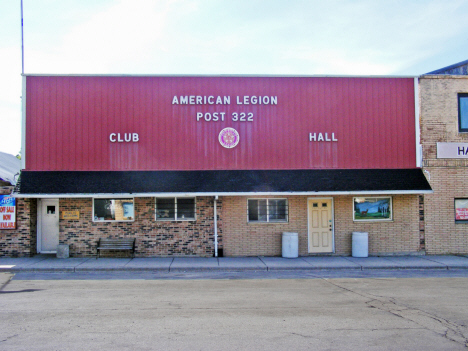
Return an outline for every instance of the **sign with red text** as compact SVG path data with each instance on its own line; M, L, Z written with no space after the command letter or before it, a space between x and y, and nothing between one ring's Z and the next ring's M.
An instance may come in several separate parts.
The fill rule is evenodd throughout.
M455 220L458 221L468 221L468 199L455 199Z
M16 229L16 199L9 195L0 195L0 229Z

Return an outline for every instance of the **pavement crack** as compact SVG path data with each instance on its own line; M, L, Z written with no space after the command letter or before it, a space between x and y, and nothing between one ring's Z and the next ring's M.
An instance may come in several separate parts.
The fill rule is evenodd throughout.
M11 274L6 274L8 277L6 281L0 286L0 291L1 291L9 284L12 279L13 275ZM2 274L4 274L3 272Z
M360 296L369 299L369 301L365 302L366 306L377 309L381 311L389 313L395 316L411 322L427 330L431 331L440 335L447 339L462 345L468 348L468 334L464 329L464 327L448 320L435 315L417 308L411 307L397 302L396 299L383 296L374 295L369 293L363 293L342 286L337 283L325 279L326 282L340 289Z
M8 340L18 336L20 334L17 334L9 336L4 339L0 340L0 342L4 342L8 341Z

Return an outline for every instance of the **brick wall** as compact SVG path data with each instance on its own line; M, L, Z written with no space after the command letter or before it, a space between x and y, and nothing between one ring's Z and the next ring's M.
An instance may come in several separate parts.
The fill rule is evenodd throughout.
M26 257L34 255L36 252L36 233L37 211L37 203L36 199L17 199L16 211L17 228L14 230L0 230L0 256L9 257ZM3 194L5 195L10 193L5 191Z
M353 196L340 196L334 197L335 247L337 255L351 255L351 236L353 231L364 231L369 232L369 254L374 255L407 254L420 252L419 221L419 200L417 195L398 195L393 197L393 222L353 222ZM288 196L289 210L289 223L247 223L247 197L223 197L223 227L224 252L226 256L281 256L282 231L297 232L299 236L299 255L304 256L308 255L307 196Z
M214 256L213 197L197 197L196 208L197 217L196 221L155 221L155 198L135 198L135 222L92 222L92 199L88 198L80 199L60 199L59 205L61 211L79 210L80 214L79 220L68 220L60 219L60 232L59 237L60 243L70 245L70 256L75 257L92 256L96 254L96 245L99 238L105 238L136 237L136 257L173 256L179 256L192 255L204 257ZM222 221L221 210L222 204L218 201L218 242L222 249ZM108 254L115 256L112 252ZM115 253L120 255L125 253Z
M462 159L437 159L436 154L437 149L436 142L461 142L468 143L468 133L458 133L458 93L468 93L468 76L425 76L420 79L420 90L421 108L420 113L421 141L423 148L423 167L435 194L424 195L425 246L427 254L445 254L450 253L457 254L468 253L468 223L455 223L454 199L458 197L468 197L468 186L465 182L468 178L468 160Z
M100 237L135 237L137 241L136 257L175 256L192 255L206 257L212 256L214 251L213 204L213 197L197 197L197 221L158 222L154 219L155 198L135 198L135 222L92 222L92 199L60 199L60 211L78 210L81 217L77 220L68 220L60 219L60 243L70 245L70 256L75 257L95 256L96 252L96 243ZM289 223L247 223L247 197L222 197L218 202L218 220L219 248L224 249L225 256L280 256L282 231L297 232L299 236L299 252L301 256L308 255L307 204L307 196L288 196ZM352 196L334 196L335 230L336 255L351 255L351 232L356 231L369 231L369 251L370 255L387 254L416 253L419 249L419 201L417 195L393 195L393 222L352 222ZM18 199L18 229L14 231L0 231L0 254L4 256L28 256L36 252L36 223L37 203L35 199ZM111 256L120 256L128 253L118 253Z

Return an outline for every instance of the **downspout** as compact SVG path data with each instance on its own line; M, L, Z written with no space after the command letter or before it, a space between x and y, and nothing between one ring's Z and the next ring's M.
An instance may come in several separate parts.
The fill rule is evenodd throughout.
M214 198L214 251L215 257L218 257L218 239L217 220L217 203L218 197L217 194Z

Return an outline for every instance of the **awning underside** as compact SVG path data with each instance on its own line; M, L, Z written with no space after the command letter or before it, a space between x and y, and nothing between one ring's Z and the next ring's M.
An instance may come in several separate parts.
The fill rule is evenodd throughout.
M40 195L48 195L125 194L170 194L174 193L213 194L270 193L346 193L367 192L374 193L380 191L386 193L424 193L431 192L430 186L423 174L421 169L362 169L358 170L239 170L217 171L23 171L15 191L17 197L36 197Z

